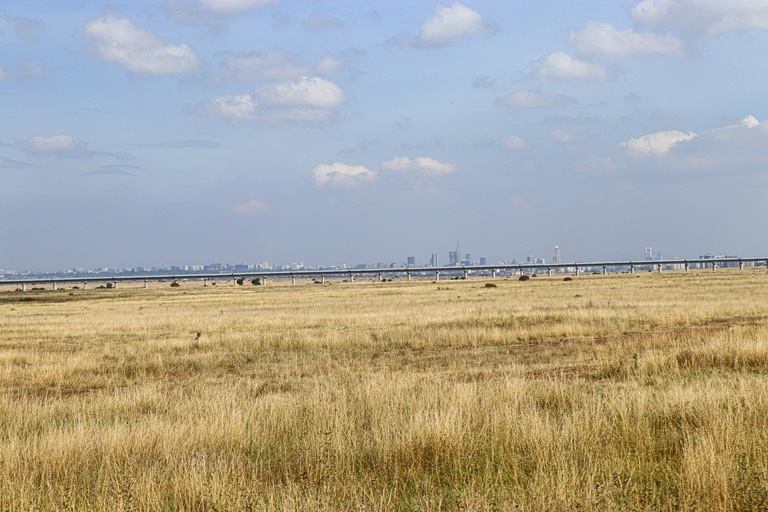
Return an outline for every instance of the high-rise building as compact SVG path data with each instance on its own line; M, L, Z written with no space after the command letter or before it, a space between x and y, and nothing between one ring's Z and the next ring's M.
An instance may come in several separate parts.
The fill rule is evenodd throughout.
M430 262L430 266L435 267L439 266L439 260L438 253L432 253L432 254Z
M648 260L653 260L653 255L652 248L650 247L646 247L645 250L645 259Z
M461 251L459 246L459 242L457 240L457 246L456 251L450 251L449 254L449 266L456 266L460 264L461 260Z
M407 259L407 265L410 266L415 266L415 261L416 261L414 256L408 256Z
M560 262L561 264L561 258L560 251L558 246L555 246L554 250L553 263L559 264Z
M487 258L485 257L480 257L480 265L487 265Z

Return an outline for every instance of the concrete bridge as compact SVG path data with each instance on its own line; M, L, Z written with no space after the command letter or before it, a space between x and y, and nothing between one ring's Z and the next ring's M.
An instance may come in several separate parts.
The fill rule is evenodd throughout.
M628 271L632 273L641 269L649 269L661 272L663 267L672 265L681 270L689 271L692 267L705 268L714 270L727 264L737 266L742 271L746 263L763 263L768 265L768 257L758 258L718 258L708 259L617 261L501 265L423 267L408 267L364 269L293 270L240 272L234 273L202 273L129 276L59 277L36 279L0 279L0 285L20 285L25 292L29 286L50 284L55 291L58 285L80 283L87 289L89 283L112 283L115 288L119 282L144 282L144 288L152 281L202 280L206 286L208 281L231 280L236 283L239 278L244 280L258 278L266 285L268 278L290 279L294 285L299 277L318 277L323 284L326 277L336 276L349 277L350 282L354 282L355 276L374 275L381 281L388 275L405 276L409 282L413 276L433 276L435 280L439 280L441 275L453 275L466 278L471 274L496 278L498 273L508 271L523 273L545 272L550 277L553 272L568 273L578 275L588 269L606 274L610 271Z

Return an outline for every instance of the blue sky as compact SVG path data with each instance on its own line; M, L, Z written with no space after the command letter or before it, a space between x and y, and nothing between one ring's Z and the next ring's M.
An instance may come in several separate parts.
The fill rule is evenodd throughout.
M214 262L338 264L381 261L403 263L409 255L424 264L435 251L445 260L458 239L464 251L494 261L533 256L551 259L555 244L566 261L641 258L647 245L667 257L723 252L745 256L766 255L768 135L767 102L768 0L645 0L633 3L544 1L538 2L328 2L297 0L185 0L122 2L7 1L0 9L0 268L20 270L208 264Z

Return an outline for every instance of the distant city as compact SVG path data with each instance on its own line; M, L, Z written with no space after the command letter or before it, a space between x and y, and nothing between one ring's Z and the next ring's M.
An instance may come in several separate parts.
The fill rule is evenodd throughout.
M237 264L225 263L212 263L205 265L168 265L160 267L111 268L104 267L89 270L82 268L42 272L6 270L0 269L0 278L12 279L21 277L40 278L65 277L71 278L109 276L138 276L165 274L180 275L202 273L221 273L226 274L265 271L312 270L379 269L410 268L452 266L462 266L466 267L491 265L484 256L473 259L470 252L463 252L458 241L454 250L448 252L447 263L442 263L438 253L432 253L429 261L418 263L416 256L407 256L404 263L392 262L360 263L353 265L342 264L329 266L310 266L300 262L293 262L289 264L275 265L265 262L255 264L241 263ZM498 260L495 264L508 266L532 264L543 265L549 263L562 264L560 248L555 245L552 257L548 259L529 255L523 260ZM660 251L654 257L652 247L645 247L642 258L638 257L636 261L659 261L664 259ZM738 258L738 256L722 252L715 254L709 253L698 256L698 259L711 259ZM684 265L666 264L664 269L682 269ZM738 266L738 263L724 263L720 266ZM676 255L671 260L679 259Z

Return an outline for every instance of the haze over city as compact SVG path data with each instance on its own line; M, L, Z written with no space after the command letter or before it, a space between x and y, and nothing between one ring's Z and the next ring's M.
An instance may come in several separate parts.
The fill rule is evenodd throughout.
M459 239L464 249L491 262L533 257L551 260L555 244L563 250L563 262L642 259L644 247L683 258L724 251L746 257L766 255L768 124L765 85L768 81L768 1L708 2L690 0L503 2L326 2L295 0L26 2L9 0L0 13L0 100L3 106L0 137L0 267L7 270L202 265L214 262L334 265L367 262L428 262L434 252L444 259Z

